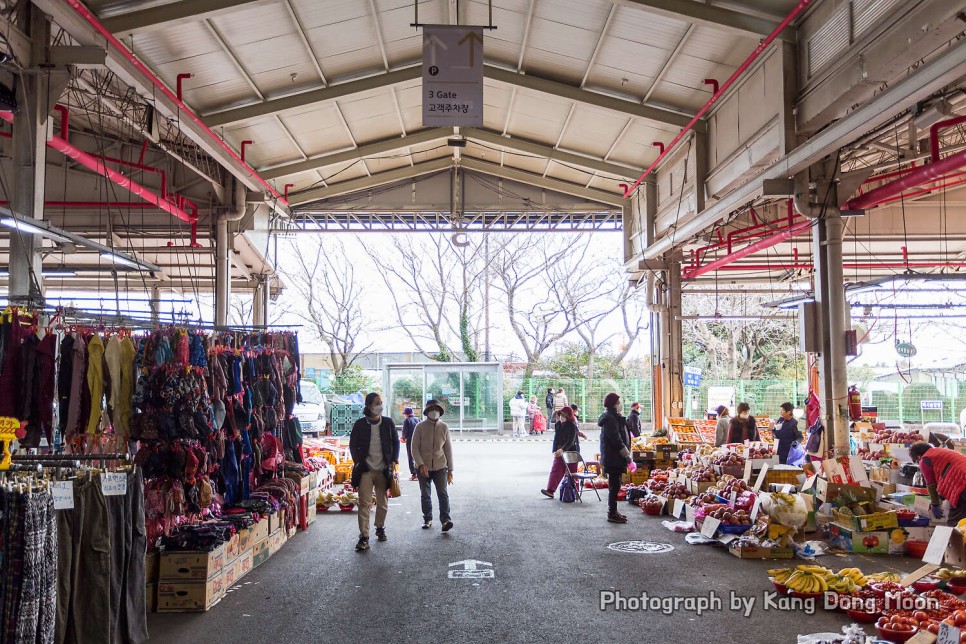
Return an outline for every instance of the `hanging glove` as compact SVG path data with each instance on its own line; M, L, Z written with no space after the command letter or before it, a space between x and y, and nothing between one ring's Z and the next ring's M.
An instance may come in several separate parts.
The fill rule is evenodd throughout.
M940 519L944 517L943 509L941 505L930 505L930 509L932 516L936 519Z

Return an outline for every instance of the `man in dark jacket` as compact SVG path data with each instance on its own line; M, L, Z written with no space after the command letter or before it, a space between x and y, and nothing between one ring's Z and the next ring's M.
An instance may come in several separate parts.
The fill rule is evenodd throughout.
M386 541L385 521L388 511L387 491L399 457L399 437L394 423L391 418L382 415L383 407L381 396L376 393L369 393L365 400L364 417L356 421L350 435L349 450L354 463L352 471L351 484L359 490L359 522L360 536L355 550L364 551L369 549L369 523L372 497L374 492L376 497L376 536L379 541Z
M408 458L408 464L411 475L410 480L415 481L417 480L415 463L412 454L412 449L411 442L416 426L419 422L415 417L411 407L406 407L403 411L404 420L402 430L401 442L405 444Z
M780 464L787 464L789 453L793 443L802 441L803 437L801 432L798 427L798 423L793 414L793 404L786 402L781 405L780 417L777 420L773 435L777 443L777 453Z
M556 419L554 412L554 393L552 388L548 388L548 392L545 398L545 406L547 410L548 425L551 421Z
M627 419L627 428L631 439L639 437L641 433L640 404L639 402L632 403L631 411Z
M619 395L615 393L608 393L604 401L605 412L600 418L597 424L601 427L600 442L601 465L607 475L609 484L608 513L607 521L615 523L626 523L628 518L617 511L617 498L622 482L622 475L626 472L627 464L631 461L630 442L626 424L626 418L620 414L622 407Z

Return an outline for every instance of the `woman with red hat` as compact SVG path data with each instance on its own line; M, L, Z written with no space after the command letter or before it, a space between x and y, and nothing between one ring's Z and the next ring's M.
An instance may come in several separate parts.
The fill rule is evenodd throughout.
M559 415L561 419L555 430L552 449L554 458L548 481L548 486L540 492L547 497L552 498L565 473L565 467L569 468L571 472L576 472L577 463L564 464L563 452L574 451L579 452L578 439L578 429L573 410L569 407L565 407L560 410Z
M622 405L619 395L613 392L606 395L604 402L605 411L597 423L601 427L600 440L601 465L606 473L609 485L608 508L608 521L614 523L627 523L627 517L617 511L617 498L622 482L622 477L631 461L630 442L625 417L621 415Z

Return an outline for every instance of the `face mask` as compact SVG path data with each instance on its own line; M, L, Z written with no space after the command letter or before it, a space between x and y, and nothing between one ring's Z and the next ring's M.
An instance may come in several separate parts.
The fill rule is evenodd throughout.
M374 405L371 409L371 414L374 416L381 416L383 409L383 405Z
M440 414L437 410L432 410L427 413L427 417L431 420L435 421L439 419L440 418Z
M747 419L749 417L750 413L748 412L742 412L739 416L743 419Z

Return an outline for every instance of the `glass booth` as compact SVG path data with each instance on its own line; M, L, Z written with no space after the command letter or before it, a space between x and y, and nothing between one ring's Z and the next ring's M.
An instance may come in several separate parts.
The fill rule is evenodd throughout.
M383 373L383 391L387 393L388 411L399 426L403 420L402 412L405 407L411 407L419 418L427 400L434 399L440 402L445 411L444 418L452 431L497 431L503 427L503 369L500 363L451 363L407 364L390 364L385 367Z

